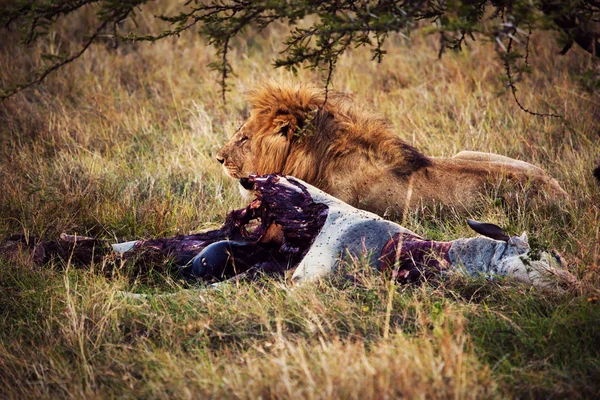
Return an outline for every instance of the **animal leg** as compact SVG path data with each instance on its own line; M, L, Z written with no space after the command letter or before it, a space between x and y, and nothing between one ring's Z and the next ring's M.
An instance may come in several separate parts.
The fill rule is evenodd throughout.
M460 159L465 160L486 162L500 164L510 165L521 168L531 173L544 174L546 173L540 168L534 165L524 161L518 160L505 156L493 153L473 151L462 151L451 157L454 159Z

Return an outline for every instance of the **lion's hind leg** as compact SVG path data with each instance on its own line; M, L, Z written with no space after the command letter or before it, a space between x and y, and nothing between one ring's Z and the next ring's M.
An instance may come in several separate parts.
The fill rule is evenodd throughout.
M500 171L504 167L513 172L512 176L522 176L519 180L524 182L528 179L536 183L540 188L545 187L548 195L555 199L568 199L568 195L556 180L541 168L527 162L515 159L505 156L493 153L480 152L476 151L462 151L451 157L453 159L486 163L494 167L500 167Z
M465 160L485 162L515 166L531 173L545 174L545 171L541 169L541 168L527 162L515 159L505 156L493 153L474 151L462 151L451 157L454 159L460 159Z

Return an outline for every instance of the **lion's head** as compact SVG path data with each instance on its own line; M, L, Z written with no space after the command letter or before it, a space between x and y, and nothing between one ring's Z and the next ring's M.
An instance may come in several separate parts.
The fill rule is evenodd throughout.
M248 98L252 109L250 116L246 122L238 129L226 145L221 148L217 155L218 161L222 163L227 174L234 178L246 177L253 173L261 174L278 173L284 172L292 147L299 141L297 136L306 124L306 119L312 111L316 111L323 101L317 90L306 87L287 87L271 83L251 92Z
M369 163L397 170L399 175L407 174L428 164L428 159L412 147L402 141L390 130L386 121L355 106L347 95L336 93L329 93L326 103L323 89L304 85L287 85L268 83L251 92L248 99L251 106L250 117L217 154L217 160L222 163L227 174L234 178L242 178L254 173L259 174L280 173L295 176L327 191L330 185L330 171L357 167L357 163Z

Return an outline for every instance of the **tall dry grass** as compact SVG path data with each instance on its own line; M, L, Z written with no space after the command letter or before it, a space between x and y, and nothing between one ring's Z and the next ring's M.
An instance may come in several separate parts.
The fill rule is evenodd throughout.
M228 284L219 290L197 291L162 275L148 283L132 282L125 273L109 277L72 268L66 260L36 271L26 263L0 261L0 396L8 398L39 397L234 397L365 398L406 397L429 398L552 397L592 397L599 394L600 311L597 301L599 241L599 189L590 172L600 161L598 138L599 94L585 91L574 77L592 63L587 55L576 49L558 58L553 40L540 32L532 38L532 74L518 83L520 100L532 110L559 112L566 120L533 117L521 111L505 91L501 66L490 44L474 42L461 54L448 53L438 61L435 39L415 36L409 46L400 38L391 39L383 64L371 63L368 51L356 50L342 57L333 80L335 90L353 93L356 101L387 116L401 137L433 156L449 156L461 150L493 151L540 165L556 177L572 197L560 207L531 204L522 198L512 207L502 207L494 197L474 217L503 225L514 234L526 229L536 239L560 250L582 282L581 287L562 294L544 292L512 283L455 278L437 285L397 288L368 272L359 287L335 281L295 289L280 281ZM242 205L234 182L224 177L213 156L247 114L243 93L266 79L320 81L320 73L304 70L297 77L269 66L280 50L285 27L279 25L256 37L249 35L236 41L230 56L235 70L225 106L221 102L217 76L206 68L214 52L194 33L152 44L124 45L115 50L99 45L42 84L21 93L0 105L0 238L19 233L53 239L62 231L119 240L187 233L218 225L228 210ZM41 51L73 45L71 33L80 31L86 20L79 16L64 25L68 33L31 48L21 47L11 36L0 44L0 79L9 80L21 75ZM425 236L448 239L471 235L460 216L423 212L409 215L404 225ZM147 300L132 300L120 295L120 290L150 293ZM147 14L140 14L142 29L159 29ZM166 291L177 294L166 298L152 296Z

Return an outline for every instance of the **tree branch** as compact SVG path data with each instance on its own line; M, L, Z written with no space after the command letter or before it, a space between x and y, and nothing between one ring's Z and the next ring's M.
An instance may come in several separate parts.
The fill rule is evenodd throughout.
M511 37L509 40L504 58L504 62L506 74L508 79L508 84L511 90L513 98L521 110L525 112L534 116L545 117L550 117L564 119L562 115L547 113L541 113L532 111L524 107L519 100L516 93L517 89L511 73L510 57L513 40Z
M81 49L71 56L64 59L50 66L43 69L37 73L35 77L26 82L20 83L7 90L0 93L0 101L3 101L11 97L22 90L36 84L42 83L51 73L68 64L74 61L82 55L96 39L102 30L108 25L110 21L106 20L99 26L84 44Z
M592 31L582 27L580 23L577 22L578 18L586 19L584 15L575 14L577 10L566 10L564 4L550 0L543 0L541 9L548 17L552 18L553 22L567 34L570 40L574 41L583 49L596 57L600 57L600 35L597 31ZM590 20L592 15L599 13L598 2L590 2L591 5L597 8L587 11L587 16ZM565 54L570 48L569 43L560 53ZM574 15L567 11L575 13Z

